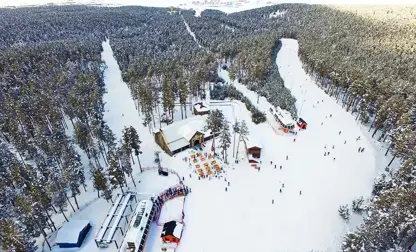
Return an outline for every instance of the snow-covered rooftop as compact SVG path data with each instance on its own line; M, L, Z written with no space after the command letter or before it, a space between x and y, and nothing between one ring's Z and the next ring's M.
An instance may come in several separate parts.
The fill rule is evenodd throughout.
M205 112L209 111L209 107L205 102L201 101L202 102L198 102L194 104L194 109L198 112Z
M280 119L282 123L286 125L286 126L295 125L295 122L292 117L290 113L289 112L285 110L280 108L281 107L276 107L274 111L279 119Z
M210 136L210 131L204 131L204 127L207 115L201 116L193 116L183 120L175 122L161 129L171 150L176 150L185 146L189 144L189 140L194 136L197 131L202 133L206 136Z
M181 236L182 231L183 227L183 224L180 223L175 221L171 221L166 223L165 224L163 230L161 234L161 238L162 237L166 235L172 235L176 237L176 238L180 238Z
M133 218L130 223L130 225L126 235L125 243L130 242L134 242L140 244L141 241L144 235L145 229L145 228L150 217L151 211L153 206L153 202L150 200L142 200L138 205L135 211L134 217Z
M259 139L255 130L252 130L248 136L247 135L246 146L248 148L256 147L263 148L261 141Z
M60 243L77 243L78 241L79 235L82 230L91 222L87 220L72 220L66 223L65 223L63 227L59 230L57 236L55 240L55 243L59 244Z

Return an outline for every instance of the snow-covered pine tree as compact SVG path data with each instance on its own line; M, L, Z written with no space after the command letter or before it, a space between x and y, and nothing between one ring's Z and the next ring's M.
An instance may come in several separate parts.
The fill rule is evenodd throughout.
M123 138L122 144L122 148L125 153L130 156L131 156L132 163L135 164L133 157L132 148L133 150L133 139L130 138L132 137L130 132L130 128L124 127L123 132L122 138Z
M134 186L136 187L136 186L132 173L133 170L131 165L130 158L130 157L123 152L122 148L118 147L116 150L117 156L118 157L121 168L131 179L133 183Z
M111 151L107 153L108 158L108 162L109 166L108 167L108 171L109 181L112 186L113 189L117 189L115 188L120 187L121 190L124 194L123 186L125 185L126 181L125 177L124 172L121 167L115 152Z
M31 234L27 232L25 227L23 223L18 223L20 222L10 219L0 219L0 238L1 242L0 243L1 247L4 251L23 252L33 252L37 251L37 247L33 238Z
M224 117L223 112L217 109L211 111L207 118L204 126L206 131L209 130L212 132L213 136L213 141L212 148L215 154L215 141L216 133L218 133L223 129L224 125Z
M79 121L78 120L75 124L74 133L74 139L76 144L78 144L81 149L84 150L88 157L89 158L91 158L91 150L94 146L93 138L92 137L89 132L87 125Z
M222 130L219 136L220 138L221 143L220 146L222 149L223 158L226 164L228 164L228 160L227 151L231 144L231 136L229 126L227 121L224 121L223 123L224 125Z
M141 142L138 134L136 130L133 126L130 126L128 130L129 137L130 141L131 149L135 151L134 152L137 158L139 165L140 169L142 168L139 156L140 155L142 154L141 147L142 146L140 146L142 142Z
M240 124L238 120L236 120L232 127L233 129L233 139L234 137L233 144L233 157L234 159L235 151L235 146L236 138L236 134L240 132Z
M341 205L338 211L340 216L346 221L348 222L349 220L350 214L348 204L344 205Z
M178 84L179 92L179 101L181 105L181 110L182 118L183 120L183 110L185 113L185 118L187 118L187 111L186 104L189 93L188 88L185 81L183 79L179 79L178 81L179 85Z
M354 213L361 213L364 209L363 203L364 205L364 200L362 196L361 197L357 199L352 201L352 209Z
M246 123L245 120L242 120L239 129L239 138L237 146L236 157L236 159L238 159L239 147L241 141L245 141L244 142L248 140L248 137L250 133Z
M169 114L170 118L173 118L173 113L174 103L175 99L173 89L172 91L172 86L170 85L171 81L171 77L169 75L165 75L163 79L162 92L162 103L164 111Z

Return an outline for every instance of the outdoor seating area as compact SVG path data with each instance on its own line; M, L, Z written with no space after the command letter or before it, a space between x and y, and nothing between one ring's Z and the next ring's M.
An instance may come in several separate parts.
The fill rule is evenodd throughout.
M194 168L199 177L204 178L208 176L210 176L216 173L221 173L222 169L217 161L214 157L214 153L204 153L194 149L190 150L189 151L189 156L191 161L192 159L192 168Z

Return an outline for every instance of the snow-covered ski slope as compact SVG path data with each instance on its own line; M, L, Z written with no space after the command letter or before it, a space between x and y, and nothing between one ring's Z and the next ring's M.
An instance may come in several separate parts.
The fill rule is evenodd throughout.
M225 193L226 182L222 182L222 187L218 188L217 181L199 181L191 184L195 192L185 206L186 219L186 229L178 251L333 251L337 251L341 239L347 230L355 226L361 219L353 216L349 226L344 223L338 215L339 205L348 204L357 197L370 195L373 180L376 174L376 158L386 163L385 157L376 153L369 141L365 139L359 125L350 114L345 111L314 84L304 72L297 54L298 44L293 40L283 40L283 45L277 59L283 79L298 100L297 106L300 107L305 90L307 90L301 116L309 123L308 130L299 132L294 143L292 135L275 134L267 124L249 127L259 136L264 148L260 173L253 169L245 162L235 165L235 170L228 170L227 179L232 184ZM257 95L238 83L233 84L256 104ZM267 113L270 104L261 97L258 107ZM220 70L220 75L228 82L228 72ZM358 147L365 147L365 152L357 153ZM212 237L216 242L207 242L207 237ZM330 151L329 156L324 156L324 151ZM357 136L361 136L361 140L356 141Z
M280 133L276 134L268 123L256 125L251 122L250 114L242 103L238 101L216 103L212 100L210 108L222 110L227 120L233 123L235 119L247 121L252 137L263 146L261 170L258 171L249 166L244 156L244 145L240 144L239 164L235 164L232 155L232 146L228 151L230 166L225 166L226 172L225 177L199 180L182 158L189 155L187 150L173 157L169 157L162 152L162 165L175 171L185 178L184 183L193 190L186 198L184 209L185 216L184 220L185 226L177 252L226 252L233 251L246 252L259 251L264 252L287 251L337 251L341 240L346 231L355 227L362 220L357 216L352 216L350 223L346 224L338 215L339 205L350 204L354 198L370 196L373 179L387 162L382 152L375 149L372 143L361 130L362 126L356 122L354 118L323 92L304 72L297 54L298 44L296 40L282 39L283 44L276 61L285 84L298 100L296 104L299 110L304 98L301 116L308 124L308 129L300 132L296 136ZM132 125L137 129L143 142L141 159L143 166L153 166L154 151L160 150L147 128L143 126L127 86L122 80L120 71L107 40L103 45L104 49L102 57L106 64L105 81L108 92L104 97L106 112L104 117L119 139L123 127ZM110 206L108 202L100 200L73 215L73 219L90 219L95 225L79 252L96 252L100 251L117 252L114 246L104 250L97 249L93 239ZM130 187L140 193L156 194L178 183L177 177L172 176L166 177L158 176L156 171L140 174L136 161L134 175L138 188ZM259 109L268 113L270 105L262 96L257 105L257 94L238 83L234 82L235 87L243 92ZM153 223L146 248L147 252L160 251L160 238L161 227ZM160 220L178 219L177 215L181 210L177 201L167 203ZM228 71L220 70L219 75L229 82ZM364 153L358 153L358 147L365 147ZM329 156L324 156L324 151L330 151ZM361 136L361 140L356 141L357 136Z

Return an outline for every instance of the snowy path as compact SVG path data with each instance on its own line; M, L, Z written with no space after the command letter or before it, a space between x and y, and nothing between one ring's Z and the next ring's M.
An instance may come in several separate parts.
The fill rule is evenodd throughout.
M187 30L199 47L199 48L203 48L199 43L197 40L197 39L194 32L193 33L188 24L182 15L181 16L183 20Z

